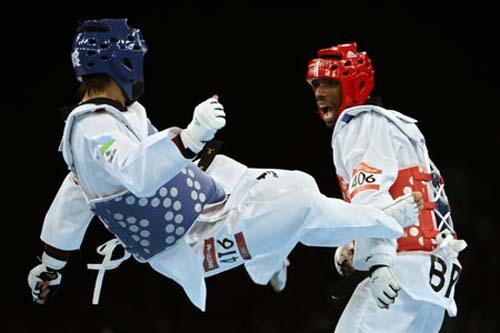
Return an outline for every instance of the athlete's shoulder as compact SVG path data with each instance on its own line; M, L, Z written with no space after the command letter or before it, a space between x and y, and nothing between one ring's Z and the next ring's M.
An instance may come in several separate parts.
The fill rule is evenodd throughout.
M409 126L414 126L418 121L397 111L383 108L384 107L373 105L362 105L349 108L344 111L338 119L333 134L334 137L347 129L355 130L363 124L367 124L369 126L390 126L394 125L399 128L404 132L407 132Z
M380 106L372 105L362 105L349 108L345 110L340 118L341 122L348 123L354 118L362 115L364 119L365 118L376 117L382 116L387 119L394 122L417 123L417 120L401 113L395 110L387 109Z
M122 112L115 107L109 104L103 103L85 103L87 104L82 104L73 109L69 115L66 120L66 127L73 127L76 123L80 127L93 126L106 123L113 123L117 121L122 122L126 122Z

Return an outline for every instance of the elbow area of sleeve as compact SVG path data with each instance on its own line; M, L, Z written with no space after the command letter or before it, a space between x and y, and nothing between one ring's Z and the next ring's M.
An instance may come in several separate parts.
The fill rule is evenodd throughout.
M167 137L167 133L163 131L149 137L144 140L132 156L127 157L128 162L120 169L121 176L125 186L135 195L139 197L149 197L154 195L159 188L178 174L190 161L184 157L178 149L174 142Z

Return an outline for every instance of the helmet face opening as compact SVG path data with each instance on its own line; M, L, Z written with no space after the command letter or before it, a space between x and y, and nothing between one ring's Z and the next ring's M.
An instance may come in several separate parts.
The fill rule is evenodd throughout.
M364 104L367 100L374 86L374 72L369 56L364 52L358 52L356 43L350 43L348 44L343 44L324 49L319 50L317 54L318 58L314 59L309 62L306 77L307 82L312 85L313 80L320 79L330 79L337 80L342 85L342 100L339 109L339 113L349 107Z
M143 59L148 49L140 30L130 28L127 24L127 19L104 19L98 20L84 21L79 29L73 44L72 56L72 60L75 76L81 81L82 76L93 74L103 74L108 76L116 82L121 89L129 104L141 97L144 85L143 70Z

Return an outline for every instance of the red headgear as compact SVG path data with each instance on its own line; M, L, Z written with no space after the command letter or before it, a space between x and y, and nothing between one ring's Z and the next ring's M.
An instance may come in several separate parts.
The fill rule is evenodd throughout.
M316 79L332 79L336 80L341 84L342 90L342 100L338 111L340 112L349 107L364 104L368 98L374 86L374 71L370 60L366 52L357 52L357 47L356 43L350 43L348 44L343 44L324 49L319 50L317 54L318 58L311 60L308 65L308 69L306 77L307 82L312 85L312 81Z

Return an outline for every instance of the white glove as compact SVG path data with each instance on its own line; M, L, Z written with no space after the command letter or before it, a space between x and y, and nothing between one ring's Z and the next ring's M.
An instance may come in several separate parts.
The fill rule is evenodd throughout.
M392 270L389 266L375 265L370 268L370 288L373 296L379 308L389 308L389 305L394 303L396 299L401 288Z
M351 243L338 247L335 252L334 259L334 264L337 271L341 276L346 277L356 270L353 267L354 245L354 241L349 242Z
M47 300L48 297L52 297L55 293L62 281L62 275L61 270L65 267L66 262L51 257L44 252L41 259L42 263L33 268L29 273L28 278L28 284L31 289L33 301L39 304L44 304Z
M226 122L224 108L218 101L218 97L214 96L201 103L195 108L192 120L186 129L182 130L180 134L182 142L186 148L188 148L195 153L199 153L203 148L206 142L212 139L218 130L225 126Z
M438 255L445 257L452 261L458 258L458 254L467 247L467 243L463 240L459 239L454 239L450 232L444 231L437 235L436 238L438 246L433 252Z

